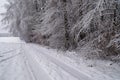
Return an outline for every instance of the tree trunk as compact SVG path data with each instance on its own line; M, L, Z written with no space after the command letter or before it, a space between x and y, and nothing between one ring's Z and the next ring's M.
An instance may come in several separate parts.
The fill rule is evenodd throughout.
M68 18L66 17L68 17L68 13L66 8L67 6L67 0L62 0L64 7L63 5L64 9L63 12L64 10L64 22L65 34L65 46L66 50L68 50L70 46L70 37L69 32L70 34L69 29L70 27L68 22Z
M39 8L38 1L36 0L34 1L35 5L36 11L39 12Z

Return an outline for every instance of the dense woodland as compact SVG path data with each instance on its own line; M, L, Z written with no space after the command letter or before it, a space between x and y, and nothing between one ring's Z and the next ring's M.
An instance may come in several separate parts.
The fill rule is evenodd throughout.
M2 14L4 17L2 21L6 24L10 31L14 36L19 36L19 37L27 42L37 43L41 45L49 46L53 48L64 50L73 50L78 51L78 53L89 56L100 57L105 58L103 57L118 56L120 53L120 1L118 0L8 0L8 4L4 5L7 10L7 12Z

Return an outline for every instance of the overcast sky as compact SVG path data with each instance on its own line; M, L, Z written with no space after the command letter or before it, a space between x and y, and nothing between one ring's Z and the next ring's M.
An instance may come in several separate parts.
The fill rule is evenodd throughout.
M0 13L6 12L5 11L4 5L6 2L6 0L0 0ZM0 21L0 27L0 32L5 32L5 30L3 30L2 31L1 26L3 26ZM1 20L2 17L0 15L0 20Z

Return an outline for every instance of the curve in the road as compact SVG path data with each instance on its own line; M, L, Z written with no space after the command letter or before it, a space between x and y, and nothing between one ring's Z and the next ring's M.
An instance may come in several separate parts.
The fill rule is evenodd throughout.
M47 53L46 53L39 49L39 50L36 48L32 46L32 50L33 49L38 51L37 55L39 58L40 54L43 55L49 60L55 64L59 67L61 67L61 68L72 76L73 76L79 80L94 80L92 79L78 70L70 66L59 60L52 56ZM39 54L38 55L38 53L39 53Z

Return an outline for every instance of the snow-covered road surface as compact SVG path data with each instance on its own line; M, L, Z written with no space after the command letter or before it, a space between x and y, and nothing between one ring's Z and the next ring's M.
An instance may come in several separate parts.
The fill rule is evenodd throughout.
M32 78L29 68L29 67L26 62L24 58L24 56L21 52L21 50L20 45L22 44L12 43L0 43L0 80L33 80L33 76Z
M38 47L33 44L20 43L6 43L0 42L0 80L94 80L90 78L90 77L75 69L71 66L68 65L54 57L50 55L49 56L49 52L44 50L43 48L36 48Z
M67 53L71 56L68 57L64 55L60 54L55 51L51 49L47 49L47 47L43 47L35 44L29 44L22 42L19 40L14 39L14 41L7 41L7 42L3 40L0 43L0 80L120 80L120 74L119 66L117 67L113 65L113 67L108 65L104 61L104 64L101 60L101 64L99 60L97 65L102 67L98 67L98 70L96 69L97 67L88 67L83 61L78 64L76 64L79 59L73 60L71 55L70 54L72 53ZM89 62L90 65L93 62Z
M70 66L59 60L53 56L49 55L49 52L44 50L45 49L40 48L38 49L37 50L36 45L29 44L29 45L24 46L24 48L25 52L24 52L26 56L30 56L28 58L30 62L33 62L30 64L35 64L38 68L38 70L40 66L41 67L46 71L47 75L48 75L50 76L52 80L94 80L92 79L86 75L85 75L77 70L73 68L71 67L73 66ZM36 73L37 72L39 73L37 69ZM39 80L39 77L35 75L37 77L38 77Z

